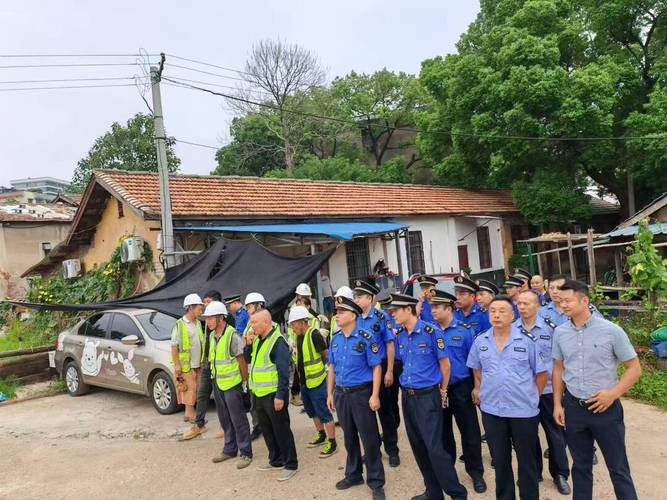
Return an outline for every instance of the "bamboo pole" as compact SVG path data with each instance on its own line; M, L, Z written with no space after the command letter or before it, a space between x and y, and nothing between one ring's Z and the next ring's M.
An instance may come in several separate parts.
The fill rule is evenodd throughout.
M592 287L596 284L596 277L595 260L593 242L593 230L589 228L587 232L587 251L588 255L589 275L589 282Z
M569 231L567 234L567 246L570 268L570 274L572 279L576 279L576 271L574 258L572 246L572 239L571 234Z

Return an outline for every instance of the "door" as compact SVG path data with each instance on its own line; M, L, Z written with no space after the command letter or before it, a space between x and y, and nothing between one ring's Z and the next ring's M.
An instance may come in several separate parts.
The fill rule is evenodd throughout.
M146 374L150 372L149 361L143 335L131 315L120 312L115 312L109 331L108 341L109 363L107 373L108 379L107 383L113 387L131 392L144 392ZM126 345L122 343L122 338L129 335L135 335L141 340L139 345Z
M104 382L105 357L108 360L107 344L106 337L113 313L99 313L93 315L83 322L79 329L78 334L75 339L76 346L82 377L84 382L90 384L97 385Z
M466 269L470 269L469 262L468 253L468 249L467 245L458 245L458 249L459 269L462 270Z

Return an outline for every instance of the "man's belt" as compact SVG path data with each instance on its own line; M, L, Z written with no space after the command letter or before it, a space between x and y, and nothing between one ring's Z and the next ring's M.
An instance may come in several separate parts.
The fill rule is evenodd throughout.
M424 388L418 388L420 389L412 388L402 387L402 391L411 396L428 394L437 390L438 390L438 385L435 385L430 387Z
M356 386L345 387L337 385L335 388L337 391L345 393L353 393L363 391L371 387L372 386L371 382Z

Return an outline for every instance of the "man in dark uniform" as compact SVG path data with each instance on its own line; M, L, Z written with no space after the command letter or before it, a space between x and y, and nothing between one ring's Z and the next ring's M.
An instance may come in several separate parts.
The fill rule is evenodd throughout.
M373 500L385 500L384 490L385 478L378 437L377 421L375 413L380 408L380 400L379 396L382 379L381 357L379 353L379 346L371 332L357 328L357 318L362 312L361 308L352 300L339 295L336 299L336 323L340 329L334 332L330 342L327 387L328 394L327 405L330 411L336 411L344 434L344 442L347 453L345 477L335 485L337 490L344 490L363 483L362 455L359 440L361 439L364 449L367 474L367 483L373 493Z
M250 317L246 309L242 303L240 294L236 294L225 297L223 301L234 320L234 326L238 334L242 336L248 324Z
M495 296L499 294L499 289L497 285L490 281L481 279L477 281L479 289L476 295L477 302L481 308L486 312L488 318L488 308L491 302Z
M464 325L454 319L453 310L456 297L446 292L437 290L432 297L432 310L437 326L442 330L450 361L450 373L449 384L447 388L448 407L443 410L444 414L443 443L445 449L452 458L456 457L456 445L454 437L453 424L454 418L460 433L465 467L472 480L474 489L478 494L486 491L487 487L483 477L484 472L481 451L481 434L475 406L472 401L471 394L474 387L471 370L466 365L469 352L473 342L473 333L469 325Z
M399 382L402 371L402 361L395 357L394 362L394 382L389 389L391 396L391 408L392 406L397 429L400 425L401 420L400 411L398 403L400 383ZM394 339L400 326L397 324L386 310L386 306L391 302L391 296L389 292L385 290L376 296L377 302L384 317L386 327L388 332L392 334Z
M455 285L456 305L454 312L454 319L460 322L470 326L475 335L482 333L490 328L486 311L482 310L475 300L476 294L479 290L479 286L467 276L459 275L454 278Z
M510 298L514 314L514 318L515 320L519 318L519 313L518 308L516 304L517 299L523 285L523 281L519 278L511 277L507 277L503 285L503 286L508 297Z
M394 468L400 465L399 449L397 445L398 439L397 429L398 425L394 413L391 388L395 383L394 366L395 356L394 333L387 329L387 323L383 312L375 307L375 296L380 292L377 287L364 281L357 280L353 290L355 303L363 310L357 319L357 328L368 331L374 336L382 361L382 372L383 382L380 392L381 407L378 411L378 415L382 429L382 441L386 452L389 457L389 465Z
M519 288L521 292L526 291L530 289L530 283L532 276L530 272L524 269L517 268L512 276L512 277L517 279L521 281L523 285Z
M417 281L421 289L421 291L417 308L419 316L422 320L431 323L433 322L433 316L432 318L430 299L434 290L438 282L436 278L430 276L422 275L417 278Z
M447 400L447 387L450 375L450 369L444 336L441 330L419 319L416 312L417 300L409 296L393 294L389 307L392 315L396 322L402 325L397 334L398 354L405 366L401 378L403 416L407 434L416 460L424 480L426 490L423 494L416 496L411 500L437 500L444 499L443 492L455 499L467 499L467 491L459 481L454 465L454 459L445 450L443 443L443 408Z

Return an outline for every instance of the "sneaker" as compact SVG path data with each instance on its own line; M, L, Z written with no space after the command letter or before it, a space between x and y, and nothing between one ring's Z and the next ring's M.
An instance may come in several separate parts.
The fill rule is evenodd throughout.
M207 427L198 427L197 425L193 425L190 429L183 434L179 440L184 441L190 440L200 436L207 431Z
M238 462L237 463L236 468L240 470L245 468L249 466L252 462L252 458L250 457L245 456L241 455Z
M266 464L261 465L256 468L257 471L268 471L279 470L283 468L279 466L274 466L269 463L264 463Z
M337 449L337 445L336 441L331 440L327 440L319 455L319 458L327 458L331 456L336 453Z
M215 463L220 463L230 459L235 458L235 456L229 455L221 451L220 455L213 457L212 462Z
M290 479L296 474L298 470L294 469L283 469L278 478L276 479L279 481L286 481Z
M294 395L291 399L291 404L294 406L303 406L303 403L301 399L298 395Z
M319 431L314 434L312 439L307 443L307 448L313 448L318 447L326 442L327 438L326 439L326 434L323 432L319 432Z

